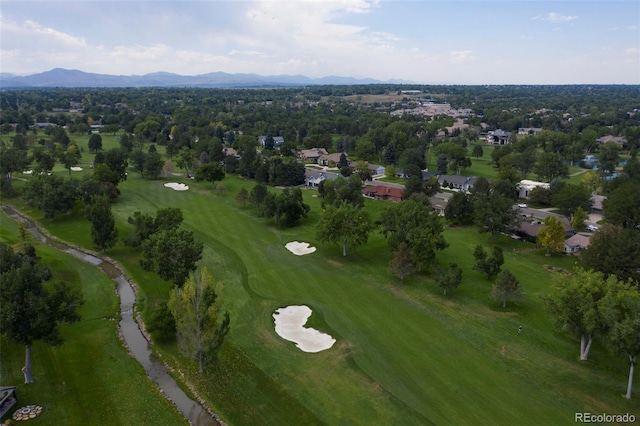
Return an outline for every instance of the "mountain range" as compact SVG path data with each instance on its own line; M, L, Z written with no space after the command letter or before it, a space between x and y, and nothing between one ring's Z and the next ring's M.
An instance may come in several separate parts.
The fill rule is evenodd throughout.
M114 75L89 73L78 70L72 70L58 68L48 71L26 76L18 76L7 73L0 73L0 88L86 87L192 87L215 88L250 87L289 87L319 85L344 85L377 84L387 83L392 84L406 84L411 82L399 80L382 81L371 79L359 79L348 77L331 76L319 78L311 78L300 75L272 75L266 76L255 74L231 74L223 72L214 72L192 76L187 76L165 72L158 72L141 75Z

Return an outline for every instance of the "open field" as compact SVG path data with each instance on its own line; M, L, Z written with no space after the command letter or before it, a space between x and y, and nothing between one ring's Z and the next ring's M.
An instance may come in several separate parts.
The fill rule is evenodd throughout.
M473 228L450 228L444 235L451 246L437 256L441 263L456 262L464 269L463 283L451 296L443 297L427 274L418 275L401 282L388 274L386 267L390 255L385 241L378 233L371 236L369 243L343 258L339 247L318 245L314 227L321 210L314 191L304 191L305 201L311 205L310 217L300 227L279 229L255 217L251 207L239 208L234 198L241 187L250 189L255 183L229 176L224 181L226 193L213 193L207 183L189 183L193 189L181 193L164 188L163 181L148 181L132 177L121 184L122 196L112 207L123 239L129 230L125 220L137 210L152 213L158 208L179 205L185 216L185 226L206 244L203 263L225 286L224 297L232 319L232 328L220 354L220 363L203 376L198 376L195 364L182 358L171 345L157 348L170 363L181 362L180 368L228 424L573 424L574 412L640 413L637 393L630 402L621 397L626 384L627 365L623 357L611 355L596 344L588 362L578 362L578 341L553 329L539 297L549 291L551 273L545 264L570 269L576 260L569 257L545 257L541 250L519 254L513 251L531 246L505 237L492 242ZM525 299L518 305L503 309L489 299L490 282L472 269L474 245L500 244L505 250L505 267L513 271L524 289ZM305 304L313 310L312 325L338 339L332 349L315 354L303 353L274 332L272 313L278 308L292 304ZM120 244L108 254L119 260L142 287L147 308L167 296L170 285L140 269L131 250ZM78 213L42 222L50 231L71 242L90 247L88 223ZM293 240L308 242L319 248L314 254L299 257L291 254L284 245ZM387 204L366 201L374 216ZM522 334L516 333L519 325L525 327ZM36 218L39 213L27 209Z
M13 411L25 405L34 404L43 406L43 413L28 423L35 425L68 424L79 425L136 424L173 425L186 424L182 416L147 377L141 366L129 355L117 336L117 325L119 306L115 291L115 283L96 268L48 246L34 243L43 263L52 269L54 280L63 280L82 290L85 303L80 310L82 321L61 328L65 343L58 347L52 347L39 343L33 344L32 365L35 383L23 386L24 348L4 339L0 340L0 380L3 385L18 385L18 402L5 418L10 418ZM17 223L0 213L0 236L3 241L13 245L19 242Z

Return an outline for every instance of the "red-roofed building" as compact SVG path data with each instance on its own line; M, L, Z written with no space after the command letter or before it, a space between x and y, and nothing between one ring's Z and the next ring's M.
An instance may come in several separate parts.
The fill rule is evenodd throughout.
M365 197L372 198L376 200L386 200L396 202L402 201L403 189L394 187L378 185L376 186L370 186L363 188L362 192Z

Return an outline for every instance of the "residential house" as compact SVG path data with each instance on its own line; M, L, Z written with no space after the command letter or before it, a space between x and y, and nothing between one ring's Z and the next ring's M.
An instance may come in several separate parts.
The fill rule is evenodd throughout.
M305 169L305 188L318 188L321 182L328 180L333 180L337 179L340 175L335 173L321 172L311 169Z
M497 145L504 145L509 144L509 138L512 132L502 130L500 129L496 129L498 130L488 131L486 137L486 142L490 144Z
M316 164L318 163L318 159L323 155L327 155L329 153L323 148L312 148L310 149L302 150L298 152L298 157L304 161L309 162Z
M368 186L363 188L362 192L363 196L377 200L385 200L389 201L398 202L402 201L402 197L403 189L398 187L385 186L381 185L375 186Z
M599 144L603 144L609 142L613 142L621 146L626 144L627 140L626 139L622 137L617 137L612 135L608 135L597 139L596 140Z
M426 181L430 179L432 177L438 177L437 173L432 171L427 170L423 170L421 174L421 177L422 181Z
M383 176L385 173L385 167L380 165L374 164L367 164L367 169L371 172L372 176Z
M593 210L597 212L602 212L603 210L603 202L608 198L605 196L599 195L594 193L591 197L592 207Z
M325 154L321 155L318 159L318 164L324 166L335 166L340 160L342 153L333 153L331 154ZM345 152L345 156L347 155Z
M518 197L521 199L528 199L530 193L533 189L537 187L541 187L545 189L549 189L550 185L549 183L527 180L522 180L517 184L518 190Z
M228 147L224 147L223 150L224 155L227 156L232 156L236 158L236 159L240 159L241 157L234 148Z
M542 131L544 129L540 128L519 128L518 131L518 135L536 135Z
M275 136L273 137L274 149L279 149L284 143L284 138L280 136ZM267 136L263 135L258 137L258 141L262 147L265 147L266 140Z
M452 195L451 193L443 193L439 192L433 196L429 197L429 201L432 208L434 212L436 212L440 216L444 216L446 207Z
M478 177L472 176L462 176L457 174L455 175L438 175L437 178L439 183L441 187L464 192L468 193L473 186Z
M577 254L581 250L589 246L590 242L590 236L578 233L569 238L565 240L564 245L564 250L566 254L572 254L570 255Z

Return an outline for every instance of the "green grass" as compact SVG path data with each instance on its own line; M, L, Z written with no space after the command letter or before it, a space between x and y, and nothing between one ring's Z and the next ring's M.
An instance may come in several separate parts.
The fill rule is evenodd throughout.
M428 274L418 274L401 282L388 274L386 267L390 255L384 238L373 233L368 244L342 257L340 247L319 245L314 227L321 210L315 191L304 191L305 201L311 205L311 215L300 227L280 229L256 217L251 207L238 207L234 197L242 186L250 190L254 183L229 176L224 181L226 193L213 193L208 184L190 182L191 191L178 192L162 187L162 182L131 178L121 184L122 196L112 207L123 236L127 232L126 218L138 210L152 213L159 207L180 206L187 226L206 245L202 263L225 285L224 296L233 326L220 355L220 363L201 377L194 362L184 359L171 344L157 348L167 362L175 363L225 421L234 424L569 424L575 412L640 413L636 394L630 402L621 397L626 385L627 364L623 357L609 355L602 347L594 346L589 362L578 362L578 342L567 334L553 329L539 297L549 292L551 276L547 264L570 270L576 259L562 256L546 257L541 250L521 254L514 251L532 246L501 236L494 241L472 228L450 228L444 234L450 246L437 256L441 263L455 262L465 270L462 284L451 296L443 297ZM291 304L306 304L314 310L313 324L338 339L332 350L307 355L274 334L272 315L275 309ZM506 266L520 280L525 296L520 304L503 309L489 298L491 283L472 269L474 246L498 244L505 249ZM135 253L121 245L110 252L140 284L147 307L165 298L171 286L137 267ZM86 245L88 224L76 223L73 216L47 221L46 226L54 233L76 244ZM317 253L297 258L283 247L291 240L306 241L318 247ZM367 206L375 215L387 204L367 200ZM524 326L524 333L517 334L518 325Z
M43 263L53 271L53 280L63 280L81 290L85 303L80 309L82 321L69 325L63 325L60 331L66 343L58 347L51 347L36 341L32 351L33 384L23 385L24 348L5 339L0 339L0 377L3 385L18 385L18 403L5 417L10 417L14 410L24 405L35 404L43 406L43 415L28 422L35 425L62 424L101 425L108 424L155 424L169 425L186 424L185 420L161 394L148 378L140 365L130 357L117 336L117 324L119 307L114 282L96 268L48 246L35 244ZM1 240L13 245L19 244L17 223L1 214Z

